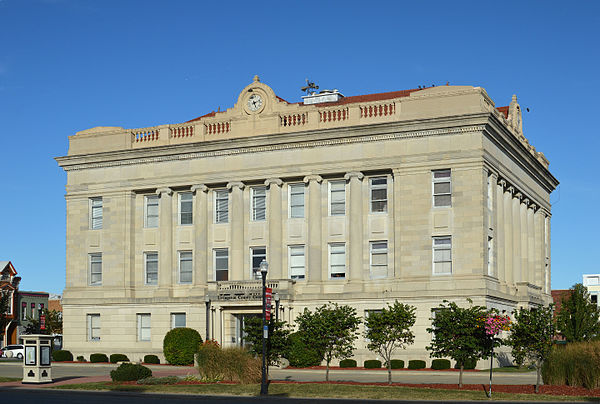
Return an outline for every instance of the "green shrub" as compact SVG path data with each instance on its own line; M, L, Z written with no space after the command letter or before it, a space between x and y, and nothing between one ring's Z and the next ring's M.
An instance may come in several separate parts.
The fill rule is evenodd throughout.
M160 360L157 355L153 355L151 354L149 355L145 355L143 361L144 363L151 364L160 364Z
M565 385L583 387L590 389L594 389L600 387L600 341L591 342L570 343L565 346L554 346L549 357L544 363L542 367L542 376L544 384L555 385Z
M208 341L201 346L196 356L200 376L202 381L209 382L214 382L222 380L237 382L242 384L259 383L261 379L261 360L255 357L244 348L238 347L228 348L222 349L215 341Z
M451 365L450 360L444 359L434 359L431 364L431 368L437 370L441 370L450 369Z
M304 367L317 366L321 364L322 355L312 346L305 344L301 337L300 332L290 334L289 339L289 347L285 356L292 367Z
M341 361L340 360L339 367L342 368L353 368L357 367L357 363L356 360L350 359L345 359Z
M404 362L403 360L393 359L391 361L391 369L403 369L404 367Z
M110 363L124 362L128 362L129 360L129 359L126 355L116 353L118 354L111 354L109 358Z
M83 355L79 355L78 357L77 355L77 361L80 362L87 362L87 361Z
M161 385L174 384L178 383L181 379L178 378L180 377L174 376L166 376L164 377L149 377L141 379L137 381L137 384L142 385Z
M102 353L95 353L90 355L90 362L95 363L103 362L107 362L109 361L107 355L106 355Z
M55 361L73 361L73 356L71 352L67 350L56 350L52 352L52 359Z
M471 360L467 360L464 365L464 369L469 370L475 369L475 368L477 364L477 360L475 360L469 359ZM456 369L460 369L460 366L457 362L454 367Z
M364 368L368 369L372 369L381 368L382 364L382 362L378 360L367 360L365 361L364 362Z
M165 335L163 342L163 351L166 361L173 365L189 365L194 363L194 356L198 351L200 344L202 344L202 339L200 335L196 330L189 328L174 328Z
M408 365L408 369L424 369L426 366L426 362L422 360L409 360Z
M127 363L123 363L116 369L111 371L110 374L112 381L136 381L142 379L147 378L152 376L152 371L148 368L142 365L136 364Z

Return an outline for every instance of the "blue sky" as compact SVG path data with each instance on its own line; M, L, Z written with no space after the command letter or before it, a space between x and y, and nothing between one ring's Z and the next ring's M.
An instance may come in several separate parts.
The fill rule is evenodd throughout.
M483 86L498 106L507 105L516 92L524 111L524 131L531 143L549 159L551 171L562 183L552 196L552 287L559 290L581 281L581 274L600 272L594 257L598 224L599 187L595 185L596 161L600 140L595 117L598 108L599 80L600 1L516 1L488 2L412 1L305 1L217 2L183 1L0 0L0 136L2 156L0 211L0 260L11 260L23 279L21 289L62 293L65 275L65 214L64 187L67 177L52 158L67 154L69 134L96 126L119 126L133 128L185 121L216 109L232 107L240 90L257 75L287 101L299 101L306 76L325 88L337 88L347 96L443 84Z

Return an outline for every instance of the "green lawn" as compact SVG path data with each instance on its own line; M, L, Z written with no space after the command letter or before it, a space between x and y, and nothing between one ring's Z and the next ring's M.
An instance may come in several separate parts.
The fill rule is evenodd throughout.
M4 377L0 377L0 383L7 382L19 381L23 379L22 378L18 378Z
M274 396L287 397L301 397L373 399L396 399L400 397L405 400L439 400L440 396L447 400L489 400L483 391L465 391L419 388L351 385L306 383L298 384L282 384L274 383L269 386L269 394ZM108 382L99 382L51 387L55 389L103 390L124 391L213 395L258 396L261 385L218 384L194 385L121 385ZM565 396L537 395L498 393L493 393L493 400L546 401L597 401L598 398Z
M505 366L507 367L493 368L493 372L499 372L518 373L524 373L535 372L535 369L530 369L526 367L509 366ZM481 372L488 372L489 374L489 369L483 369L485 370L481 370Z

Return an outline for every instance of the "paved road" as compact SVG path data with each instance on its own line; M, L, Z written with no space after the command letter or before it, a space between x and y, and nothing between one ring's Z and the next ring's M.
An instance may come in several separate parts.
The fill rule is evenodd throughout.
M101 364L76 364L54 363L52 373L54 379L78 377L99 376L108 376L111 370L117 367L117 365ZM393 382L410 383L458 383L458 372L445 372L411 371L405 370L403 371L393 371L392 376ZM370 370L366 371L348 370L336 370L330 371L330 380L335 381L380 382L387 382L387 374L386 370ZM270 369L270 379L276 380L311 381L323 381L325 377L325 370L304 370ZM496 384L535 384L536 372L518 373L500 373L496 372L493 377ZM22 364L18 362L0 361L0 377L22 377ZM196 369L191 367L149 366L155 374L166 372L183 375L190 374L197 375ZM489 372L465 372L463 381L467 384L486 384L489 379Z
M69 391L6 389L1 392L2 402L25 404L61 404L65 403L82 404L97 404L116 403L139 404L159 404L170 403L181 404L188 403L219 404L229 403L236 404L251 403L249 404L266 403L317 404L407 404L437 404L441 403L464 404L470 404L474 402L445 401L441 397L439 401L371 400L327 399L299 399L273 396L263 397L200 396L145 394L121 392L89 392ZM494 401L499 404L511 402ZM563 400L561 404L567 403ZM552 402L544 402L548 404Z

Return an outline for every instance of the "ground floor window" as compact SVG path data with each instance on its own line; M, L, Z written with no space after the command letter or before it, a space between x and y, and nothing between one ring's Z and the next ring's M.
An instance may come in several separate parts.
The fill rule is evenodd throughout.
M186 327L186 313L171 313L171 329L177 328L181 328Z
M100 314L88 314L87 317L88 341L100 341Z
M151 314L137 314L137 331L138 341L151 341Z

